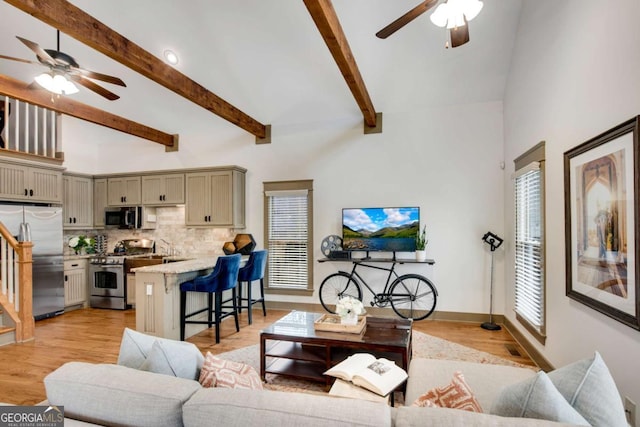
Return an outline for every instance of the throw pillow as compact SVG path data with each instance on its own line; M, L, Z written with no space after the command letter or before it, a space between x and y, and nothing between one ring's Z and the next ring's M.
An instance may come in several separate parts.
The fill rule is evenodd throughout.
M137 369L177 376L183 378L195 380L199 377L200 369L204 360L201 352L194 344L190 343L151 336L126 328L124 332L117 364Z
M200 374L199 382L204 387L217 387L230 388L255 389L262 390L263 388L259 375L253 367L242 363L225 360L217 357L207 352Z
M627 426L623 404L614 381L605 363L599 353L595 352L594 357L582 360L563 367L549 373L549 378L568 403L574 408L594 427L605 426Z
M436 387L426 392L415 400L411 406L428 407L445 407L455 409L460 409L473 412L483 412L481 407L470 388L465 381L462 372L456 371L450 384L443 387Z
M503 388L499 396L494 402L490 412L496 416L531 418L588 426L589 424L564 398L555 387L547 375L543 372L538 372L536 376L526 380Z
M122 339L117 364L119 365L126 366L131 368L138 369L145 361L152 346L156 339L156 337L144 334L128 328L125 328Z

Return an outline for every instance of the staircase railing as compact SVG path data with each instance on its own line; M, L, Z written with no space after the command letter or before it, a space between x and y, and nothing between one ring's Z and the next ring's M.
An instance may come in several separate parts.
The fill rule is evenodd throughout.
M45 159L59 159L61 153L58 144L58 120L57 115L54 111L6 96L0 96L0 150L9 153L21 153Z
M0 305L13 322L15 326L15 334L16 342L24 342L34 338L35 324L33 316L32 297L32 246L32 242L18 242L0 221Z

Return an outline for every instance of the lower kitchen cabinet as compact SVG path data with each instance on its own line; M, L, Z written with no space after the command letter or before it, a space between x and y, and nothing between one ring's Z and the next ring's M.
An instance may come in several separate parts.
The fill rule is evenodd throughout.
M87 274L88 260L83 259L82 259L64 261L64 301L65 309L75 306L85 306L87 303L87 293L88 285Z

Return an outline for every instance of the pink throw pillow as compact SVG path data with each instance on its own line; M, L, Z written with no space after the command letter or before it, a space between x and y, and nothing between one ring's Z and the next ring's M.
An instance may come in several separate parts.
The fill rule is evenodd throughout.
M200 372L199 382L204 387L213 387L236 388L262 390L263 388L259 375L253 367L242 363L225 360L217 357L208 352Z
M443 407L483 413L483 411L470 388L465 381L462 372L456 371L450 384L443 387L436 387L426 392L415 400L411 406L426 407Z

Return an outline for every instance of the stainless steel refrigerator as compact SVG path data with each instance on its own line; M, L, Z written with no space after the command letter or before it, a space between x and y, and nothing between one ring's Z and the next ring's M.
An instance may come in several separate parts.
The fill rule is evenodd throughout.
M31 241L33 242L33 313L36 320L54 316L64 311L63 235L62 207L55 207L15 204L0 204L0 220L15 237L19 236L21 224L25 223L29 225Z

